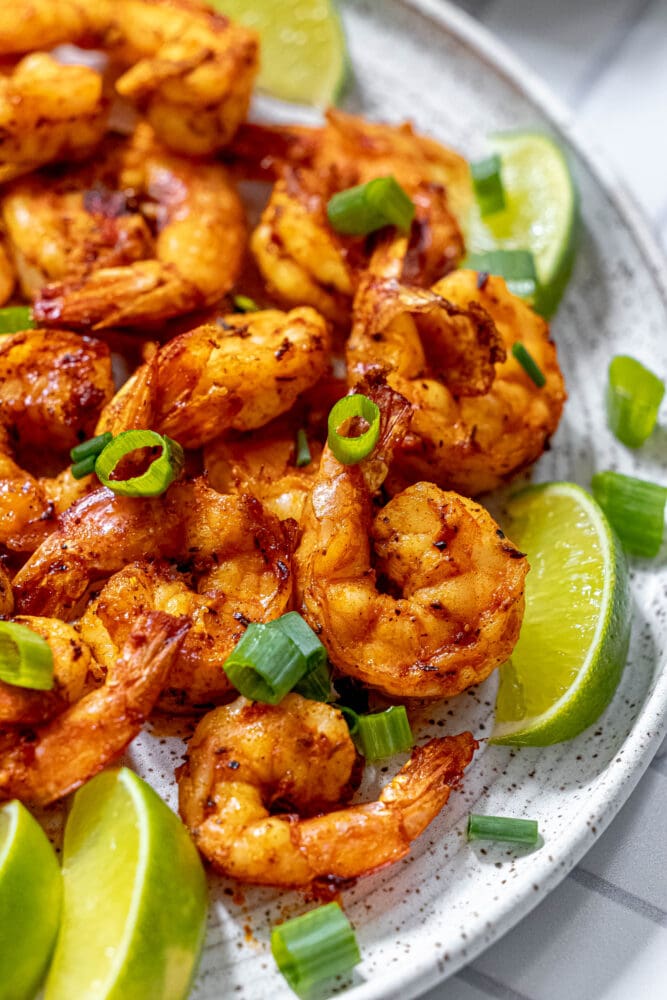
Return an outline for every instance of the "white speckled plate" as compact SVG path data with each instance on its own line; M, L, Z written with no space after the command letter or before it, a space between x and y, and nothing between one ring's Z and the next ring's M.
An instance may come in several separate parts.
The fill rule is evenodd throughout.
M648 763L664 731L667 705L666 639L667 571L664 552L653 564L636 563L633 570L635 613L630 659L619 690L598 724L569 744L542 749L514 750L482 744L459 792L454 793L444 813L417 843L409 860L365 880L344 894L345 907L356 928L364 960L351 977L336 988L352 1000L413 997L465 964L542 899L584 854L627 798ZM553 328L570 395L562 425L534 472L534 479L573 479L587 486L595 469L613 468L664 481L667 430L663 425L641 451L631 454L612 438L604 422L603 389L609 357L627 350L667 375L667 298L661 281L667 270L642 222L617 186L591 160L560 110L540 85L479 27L457 10L434 0L349 0L343 7L356 81L346 105L379 120L412 119L417 127L473 156L482 152L484 136L494 129L536 125L549 127L569 146L582 197L584 229L577 267ZM214 886L208 941L193 996L198 1000L223 996L260 1000L294 996L274 967L268 945L270 927L277 919L305 908L300 896L252 889L236 897L234 887L221 881ZM538 818L545 845L534 853L465 843L464 820L473 805L476 811ZM490 732L496 681L423 713L420 738L470 728L481 738ZM173 766L182 751L181 742L145 735L134 745L129 760L174 803Z

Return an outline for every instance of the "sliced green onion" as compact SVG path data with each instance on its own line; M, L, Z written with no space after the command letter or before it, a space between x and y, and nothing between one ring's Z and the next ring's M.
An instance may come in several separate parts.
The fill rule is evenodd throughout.
M534 259L531 251L520 249L514 250L501 249L480 253L473 253L468 256L461 266L477 271L500 276L504 278L508 288L513 294L525 299L531 304L535 302L538 291L538 282Z
M53 672L53 656L51 648L45 639L26 626L12 622L0 622L0 679L12 685L38 690L49 690L53 688L54 681Z
M482 217L488 216L504 209L506 204L501 172L501 161L499 155L495 154L482 160L470 164L470 171L475 195L479 208Z
M223 664L223 668L234 688L249 699L275 705L281 701L308 672L308 663L306 656L289 635L280 628L275 628L276 622L266 623L251 623L235 648Z
M234 296L232 301L235 309L239 312L243 313L247 313L260 311L259 307L253 299L245 295L240 294Z
M603 509L624 547L628 552L638 556L653 557L659 552L663 540L667 488L654 483L610 471L605 471L592 476L592 490L595 498Z
M71 473L74 479L78 480L83 478L88 475L92 474L95 470L96 458L95 454L88 457L76 463L71 466Z
M301 467L309 465L312 460L312 456L310 450L306 433L304 429L300 428L297 432L296 445L296 454L295 463L297 467Z
M361 715L346 706L337 706L345 717L352 737L359 752L368 760L379 760L413 748L414 739L405 708L401 705L391 707L379 713Z
M409 231L415 212L415 205L393 176L384 176L337 193L329 201L327 207L327 216L332 227L338 232L350 235L365 235L388 225L393 225L403 232Z
M26 330L35 329L35 325L32 319L31 308L27 306L15 306L0 309L0 334L9 334Z
M123 496L146 497L161 495L182 472L184 465L184 457L183 450L179 444L168 437L149 430L130 430L118 434L103 450L97 457L95 464L95 471L101 482L115 493ZM122 480L109 478L118 464L125 457L136 450L161 446L161 455L153 461L147 470L141 475Z
M665 385L655 374L634 358L626 355L614 356L610 364L606 398L609 427L618 439L627 446L635 448L641 446L653 432L657 419L658 411L665 392Z
M70 453L70 457L73 463L78 463L92 456L96 458L113 439L113 435L109 432L104 433L89 439L71 449Z
M327 663L327 653L318 636L297 612L289 612L268 623L268 627L279 629L291 639L304 657L306 662L306 673L316 669Z
M506 817L486 816L474 814L470 814L468 818L467 831L468 840L482 839L525 844L535 846L539 841L538 821Z
M324 662L313 669L302 678L295 686L293 690L312 701L327 702L331 701L331 676L327 663Z
M271 949L278 968L292 989L299 994L306 994L329 979L347 973L362 960L353 928L337 902L332 902L273 927L271 938Z
M546 383L546 378L532 356L522 343L516 341L512 346L512 353L514 357L519 363L525 372L538 388L542 388Z
M342 398L331 409L328 419L328 444L337 459L344 464L356 464L368 456L373 450L379 438L380 426L380 411L376 404L363 394L354 394ZM368 425L368 429L356 437L347 436L339 432L339 428L346 422L356 417L364 419Z

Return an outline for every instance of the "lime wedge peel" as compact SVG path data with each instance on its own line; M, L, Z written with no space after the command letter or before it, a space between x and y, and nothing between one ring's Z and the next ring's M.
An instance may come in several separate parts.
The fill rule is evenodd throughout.
M257 83L259 90L281 100L323 108L336 103L344 88L351 69L344 32L339 12L332 0L260 0L213 0L214 6L234 20L258 31L260 38L260 70Z
M475 202L465 226L468 253L482 253L497 249L527 249L533 253L540 286L535 305L538 312L547 317L555 312L572 270L576 252L579 226L579 197L565 153L556 140L545 132L522 130L492 134L487 138L490 151L500 156L507 208L483 220Z
M521 634L510 661L500 668L500 683L492 742L541 746L571 739L594 722L613 697L627 658L631 620L628 564L620 544L595 500L583 488L571 483L552 483L526 488L509 501L507 533L527 554L531 565L526 588L526 611Z
M32 1000L43 978L54 946L59 921L62 892L62 879L56 855L44 831L28 810L14 799L0 808L0 995L15 1000Z

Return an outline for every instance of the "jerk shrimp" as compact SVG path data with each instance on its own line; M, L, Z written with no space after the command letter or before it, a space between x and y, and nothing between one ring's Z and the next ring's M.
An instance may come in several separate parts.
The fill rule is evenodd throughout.
M384 479L393 450L405 432L404 400L387 387L370 389L382 411L380 444L373 455L358 465L342 465L325 446L318 476L303 515L301 543L295 557L298 608L320 636L335 667L394 697L444 698L482 681L508 657L518 639L524 608L524 580L528 567L525 556L508 540L486 510L470 500L426 482L418 482L378 509L373 507L374 492Z
M14 595L18 612L74 619L91 586L112 577L82 619L81 632L104 664L115 657L115 648L125 640L137 615L156 609L187 616L191 629L173 663L162 704L173 708L214 703L228 697L231 687L220 666L243 633L249 621L268 621L288 611L292 596L291 564L293 541L289 523L284 526L250 496L222 496L201 480L174 484L163 497L137 500L118 496L101 488L75 504L60 518L58 531L39 548L14 579Z
M245 237L244 210L225 168L218 164L196 162L166 151L156 140L149 125L139 124L130 140L107 142L95 161L52 178L42 172L12 183L2 197L2 216L23 292L34 301L34 318L45 325L88 329L152 324L216 303L235 282L242 259Z
M0 736L0 799L17 798L30 804L45 805L61 798L78 787L121 754L138 733L153 707L167 676L170 665L187 628L187 622L159 612L135 620L133 629L118 658L106 673L105 681L75 700L52 718L28 729L8 727Z
M79 160L89 155L102 139L107 127L107 112L100 75L86 66L61 64L46 53L33 53L20 61L9 75L0 77L0 184L52 162Z
M79 0L33 0L12 6L12 15L3 16L0 28L0 55L19 54L68 42L105 51L114 67L124 71L115 82L117 93L132 103L144 114L162 141L176 151L191 155L211 154L229 142L241 121L245 118L258 65L258 39L254 32L236 24L198 0L95 0L95 4Z
M38 329L3 337L0 341L0 543L15 551L32 551L55 526L55 516L86 490L86 485L73 479L68 468L58 469L69 465L69 450L92 434L103 406L111 399L113 388L109 348L102 342L67 331L48 331ZM36 473L46 468L56 474L51 477Z
M368 874L407 856L413 842L443 808L452 789L471 760L477 744L470 733L433 740L413 752L410 760L381 792L378 801L355 805L347 805L357 782L357 755L342 714L334 707L290 694L277 706L249 702L243 697L206 715L199 724L188 747L187 761L178 772L180 813L201 852L219 872L249 883L325 891L329 885Z

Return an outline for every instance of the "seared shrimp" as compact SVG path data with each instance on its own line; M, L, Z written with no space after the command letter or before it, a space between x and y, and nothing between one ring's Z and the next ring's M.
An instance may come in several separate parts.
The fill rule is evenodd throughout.
M487 392L476 396L457 395L445 384L413 379L409 390L402 381L389 374L389 381L408 396L415 409L410 435L398 453L393 471L395 482L411 482L418 478L434 479L440 484L472 496L500 486L540 457L558 426L566 396L564 381L547 323L524 302L509 292L503 279L492 276L479 278L473 271L456 271L435 285L433 291L459 308L482 307L493 320L505 350L505 360L496 362L493 381ZM546 384L539 389L510 352L514 342L523 343L547 379Z
M107 673L105 683L84 695L54 718L23 733L19 730L5 734L0 739L0 800L15 797L32 804L45 805L61 798L81 785L117 757L138 733L153 707L167 676L170 665L187 628L186 621L155 611L137 620L119 658Z
M220 164L195 162L169 153L156 142L149 126L139 125L129 141L108 143L95 161L52 180L41 174L12 183L2 201L3 218L24 294L34 299L34 316L46 325L82 328L101 328L155 323L217 302L232 285L240 268L245 238L244 210L226 171ZM157 226L157 235L153 238L151 226Z
M20 61L9 76L0 77L0 184L51 162L79 160L89 155L102 139L107 127L107 110L102 91L102 80L99 74L85 66L61 64L45 53L33 53Z
M180 813L201 852L218 871L245 882L304 889L326 890L327 885L369 874L408 855L412 843L441 810L470 760L477 745L470 733L433 740L414 750L410 760L383 790L377 801L346 807L356 783L357 755L342 714L335 708L291 693L277 707L240 699L207 715L199 724L188 748L187 762L178 771Z
M46 640L52 651L54 670L54 687L50 690L38 691L0 682L0 729L10 726L26 726L41 723L59 714L68 706L79 700L87 689L103 679L104 674L93 658L90 650L74 627L57 619L26 616L17 616L13 621L29 628Z
M376 512L372 495L384 478L392 451L403 436L405 425L400 418L400 398L386 387L378 400L382 413L381 439L375 455L356 466L342 465L325 446L317 479L303 516L301 542L295 557L298 608L321 637L333 664L341 671L395 697L447 698L483 680L508 657L518 639L524 608L524 580L528 567L525 556L508 540L486 510L474 502L424 482L413 485ZM398 408L399 419L389 426L390 408Z
M35 475L31 470L41 468L56 472L58 465L69 464L68 450L92 434L102 407L111 398L113 387L109 349L102 342L65 331L33 330L0 338L0 543L16 551L32 551L55 525L55 515L84 493L88 484L83 481L77 483L67 468L53 478Z
M255 32L233 23L198 0L95 0L95 4L74 0L32 0L7 13L0 27L0 54L17 54L68 42L105 50L114 64L129 68L116 82L116 90L144 113L162 141L177 151L192 155L209 154L228 143L245 117L258 65L258 42Z

